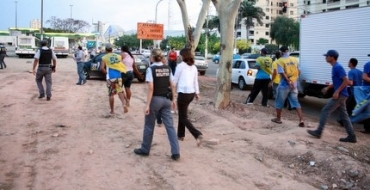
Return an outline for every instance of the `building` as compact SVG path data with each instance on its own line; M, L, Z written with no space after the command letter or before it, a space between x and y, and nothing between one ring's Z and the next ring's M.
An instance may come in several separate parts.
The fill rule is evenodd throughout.
M265 17L262 20L263 24L261 25L255 21L254 26L249 29L249 33L248 38L252 43L252 48L262 49L262 46L257 45L257 40L261 38L267 39L268 43L272 43L270 36L270 29L272 24L276 17L280 16L284 16L295 19L295 20L299 20L300 16L299 9L298 0L257 0L255 6L262 8L265 13ZM246 26L242 21L237 27L236 31L236 35L237 39L247 39L247 33ZM284 3L287 8L284 14L283 9Z
M314 13L318 13L330 11L340 10L344 9L361 7L370 5L370 1L368 0L299 0L299 4L300 10L299 8L299 13L304 15Z
M39 19L34 19L30 21L30 28L35 29L40 29L41 27L41 23Z
M368 6L370 5L370 0L256 0L256 6L262 8L266 14L263 20L262 26L255 22L255 26L250 28L248 38L252 43L252 49L261 49L262 47L256 43L258 39L263 38L268 40L268 43L272 43L270 36L270 29L271 23L273 23L276 17L281 16L285 16L300 21L300 18L305 16L309 14L325 12L357 7ZM246 26L241 22L236 28L236 39L247 39L247 34ZM284 3L287 8L284 14L283 10Z

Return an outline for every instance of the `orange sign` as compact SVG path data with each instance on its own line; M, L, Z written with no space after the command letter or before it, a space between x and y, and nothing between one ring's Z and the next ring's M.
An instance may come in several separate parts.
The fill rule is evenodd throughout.
M140 39L158 40L162 40L163 38L163 24L147 23L137 23L137 38Z

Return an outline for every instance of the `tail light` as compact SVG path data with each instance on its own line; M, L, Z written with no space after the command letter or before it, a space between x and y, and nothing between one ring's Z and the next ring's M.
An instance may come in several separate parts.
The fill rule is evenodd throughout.
M252 70L248 70L247 72L247 76L252 76L253 75L253 71Z

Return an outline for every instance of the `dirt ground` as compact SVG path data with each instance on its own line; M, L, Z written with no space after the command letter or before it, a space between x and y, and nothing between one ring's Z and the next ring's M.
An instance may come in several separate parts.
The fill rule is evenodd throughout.
M265 108L257 105L247 106L239 103L246 99L246 92L232 91L233 102L227 110L213 110L213 100L215 80L205 76L200 76L201 92L201 100L191 104L189 112L191 120L203 133L206 141L201 147L197 147L195 139L187 131L185 141L180 141L181 159L172 162L169 144L164 127L156 127L150 157L141 157L134 154L133 149L139 147L142 139L146 85L135 81L132 87L133 95L129 112L124 115L117 96L115 107L117 116L108 118L109 106L105 82L100 80L89 80L86 85L80 86L74 85L77 81L76 65L71 58L58 59L57 71L53 76L52 100L39 99L34 76L29 72L32 67L32 59L22 59L6 57L7 68L0 71L0 190L114 190L125 189L140 190L144 189L153 190L161 189L178 190L186 189L279 190L342 189L370 189L370 137L356 131L359 140L357 144L340 143L338 139L345 136L345 130L333 124L328 124L321 140L311 138L306 132L306 128L299 128L297 118L294 112L284 112L283 124L279 125L269 121L274 115L274 107ZM317 118L306 117L306 124L317 126ZM174 122L177 129L177 115L174 113Z

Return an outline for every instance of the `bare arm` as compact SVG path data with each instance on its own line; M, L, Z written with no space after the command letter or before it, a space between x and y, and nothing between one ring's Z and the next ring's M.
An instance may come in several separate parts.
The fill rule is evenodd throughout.
M37 65L39 61L39 60L35 58L33 64L33 68L32 72L35 76L36 73L36 69L35 71Z
M103 59L100 66L100 68L101 72L105 74L107 74L106 67L106 65Z
M370 77L368 77L367 73L363 73L362 78L362 79L368 83L370 83Z

